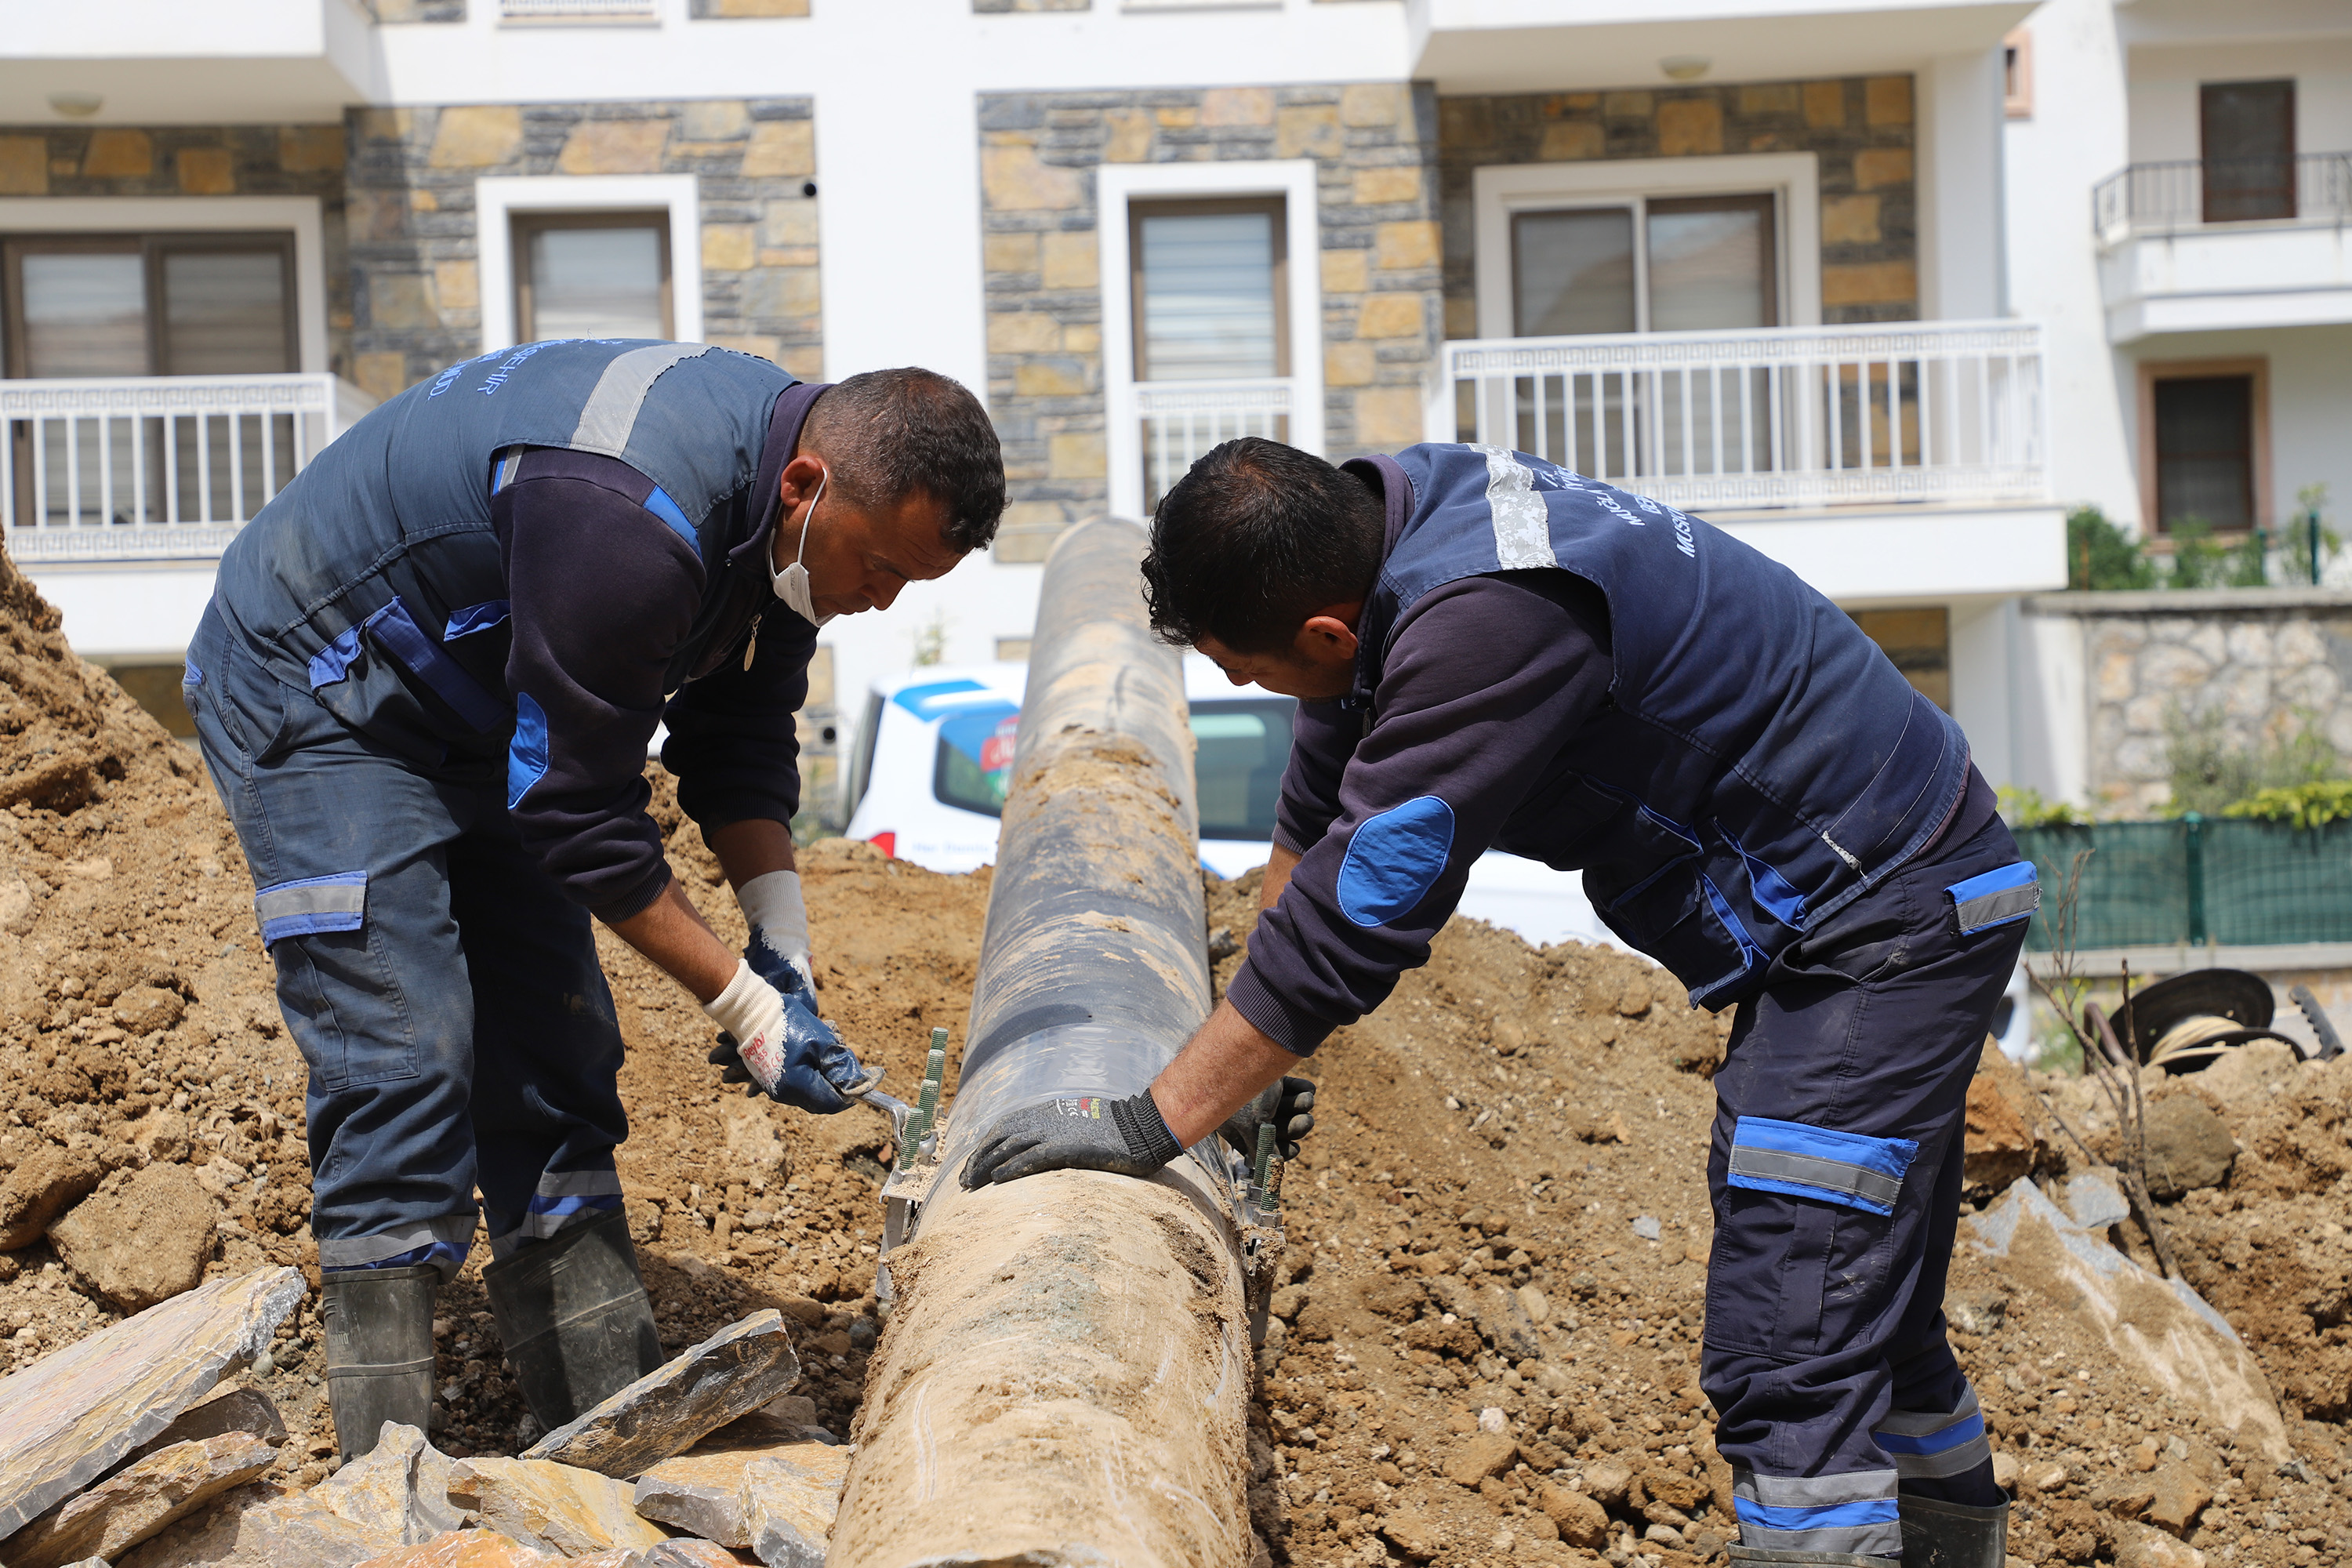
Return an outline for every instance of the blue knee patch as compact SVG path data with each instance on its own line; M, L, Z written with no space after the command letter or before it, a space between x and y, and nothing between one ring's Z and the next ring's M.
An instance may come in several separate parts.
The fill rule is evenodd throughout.
M1338 899L1343 913L1353 923L1364 927L1380 926L1407 913L1421 902L1445 868L1454 834L1454 816L1450 806L1439 797L1425 795L1366 820L1355 831L1338 879Z
M1912 1140L1874 1138L1771 1119L1742 1116L1736 1124L1727 1184L1732 1186L1826 1201L1883 1215L1890 1215L1918 1144Z
M1965 935L2030 919L2039 907L2040 892L2036 870L2031 861L2021 861L1949 886L1946 890L1953 904L1959 933Z
M255 904L265 947L289 936L358 930L363 925L367 871L362 870L278 883L257 890Z
M544 710L527 692L516 694L517 718L509 750L508 785L508 806L511 811L548 771L550 763L548 733Z

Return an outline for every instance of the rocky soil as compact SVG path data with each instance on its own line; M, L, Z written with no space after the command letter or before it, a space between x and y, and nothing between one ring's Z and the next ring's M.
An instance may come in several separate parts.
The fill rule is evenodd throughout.
M1722 1026L1639 960L1569 944L1536 952L1510 934L1458 921L1381 1013L1335 1037L1315 1059L1320 1127L1286 1186L1290 1247L1254 1426L1254 1521L1278 1561L1321 1564L1720 1561L1730 1497L1696 1376L1711 1220L1702 1173ZM278 1019L243 859L196 759L62 644L53 614L0 562L0 1373L209 1278L285 1263L314 1278L299 1058ZM1947 1306L2021 1504L2011 1551L2032 1563L2280 1563L2352 1561L2345 1424L2352 1415L2351 1070L2267 1056L2161 1088L2179 1130L2163 1221L2186 1277L2242 1334L2278 1399L2287 1450L2273 1458L2194 1399L2112 1355L2078 1292L1962 1243ZM688 997L616 942L603 945L630 1053L622 1085L634 1129L620 1163L666 1344L676 1351L766 1305L794 1318L817 1420L848 1435L876 1331L872 1296L886 1124L863 1108L817 1120L722 1090L703 1058L710 1030ZM863 1056L913 1086L933 1025L960 1050L989 880L939 875L836 841L803 857L825 1010ZM1971 1105L1976 1202L2026 1175L2055 1190L2114 1142L2087 1084L1989 1069ZM506 1374L478 1278L481 1250L442 1298L436 1447L453 1457L511 1455L538 1436ZM270 1358L243 1376L277 1400L289 1429L273 1479L315 1484L331 1454L314 1298L286 1321ZM655 805L680 874L724 935L738 922L713 861L658 777ZM1212 948L1222 981L1246 952L1255 878L1211 886ZM2150 1264L2148 1240L2126 1221L2103 1241Z

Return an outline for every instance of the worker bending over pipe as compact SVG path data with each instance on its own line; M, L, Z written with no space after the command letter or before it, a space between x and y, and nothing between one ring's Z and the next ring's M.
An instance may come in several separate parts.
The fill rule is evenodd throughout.
M433 1297L470 1249L482 1193L493 1259L483 1275L507 1357L536 1419L553 1428L660 1364L661 1349L625 1222L613 1151L627 1135L616 1079L624 1046L591 931L593 914L688 990L719 1026L727 1076L814 1113L837 1112L867 1075L819 1017L789 824L800 803L793 721L822 622L890 604L908 581L939 577L992 538L1005 498L998 440L975 398L947 377L908 368L807 386L761 358L693 343L566 339L499 352L454 366L379 407L321 453L230 543L190 651L184 691L205 761L247 852L287 1026L303 1055L330 1397L341 1455L373 1448L383 1420L425 1427L433 1395ZM649 739L667 721L663 758L739 898L751 939L740 959L706 924L667 868L643 774Z
M1223 1002L1150 1087L1097 1120L1045 1106L1007 1116L964 1169L967 1184L1073 1167L1146 1174L1210 1132L1340 1028L1381 1005L1455 908L1471 864L1490 847L1575 870L1613 931L1673 971L1700 1007L1736 1007L1707 1167L1716 1220L1700 1384L1720 1415L1717 1447L1735 1469L1739 1563L2001 1568L2008 1519L1975 1395L1946 1342L1941 1304L1959 1206L1964 1096L2039 893L1958 730L1835 605L1758 551L1675 509L1503 449L1436 443L1336 467L1276 442L1244 437L1204 456L1161 501L1143 569L1156 630L1213 658L1234 679L1301 699L1257 929Z

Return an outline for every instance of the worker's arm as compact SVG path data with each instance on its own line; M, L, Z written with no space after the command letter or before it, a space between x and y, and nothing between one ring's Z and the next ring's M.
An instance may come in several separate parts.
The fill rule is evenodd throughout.
M1301 859L1300 852L1277 843L1272 846L1268 862L1264 871L1259 909L1262 912L1275 908L1295 868Z

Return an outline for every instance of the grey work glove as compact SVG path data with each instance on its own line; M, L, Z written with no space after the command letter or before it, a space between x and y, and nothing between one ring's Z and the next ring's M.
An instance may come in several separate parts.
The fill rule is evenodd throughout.
M1276 1156L1286 1161L1297 1157L1300 1142L1311 1131L1315 1123L1310 1112L1315 1101L1315 1082L1303 1077L1286 1076L1263 1090L1219 1128L1225 1140L1250 1160L1255 1160L1258 1126L1271 1121L1276 1131Z
M1092 1170L1148 1178L1182 1152L1148 1091L1117 1101L1099 1097L1062 1098L1007 1115L996 1123L964 1165L960 1179L966 1190L1059 1169Z

